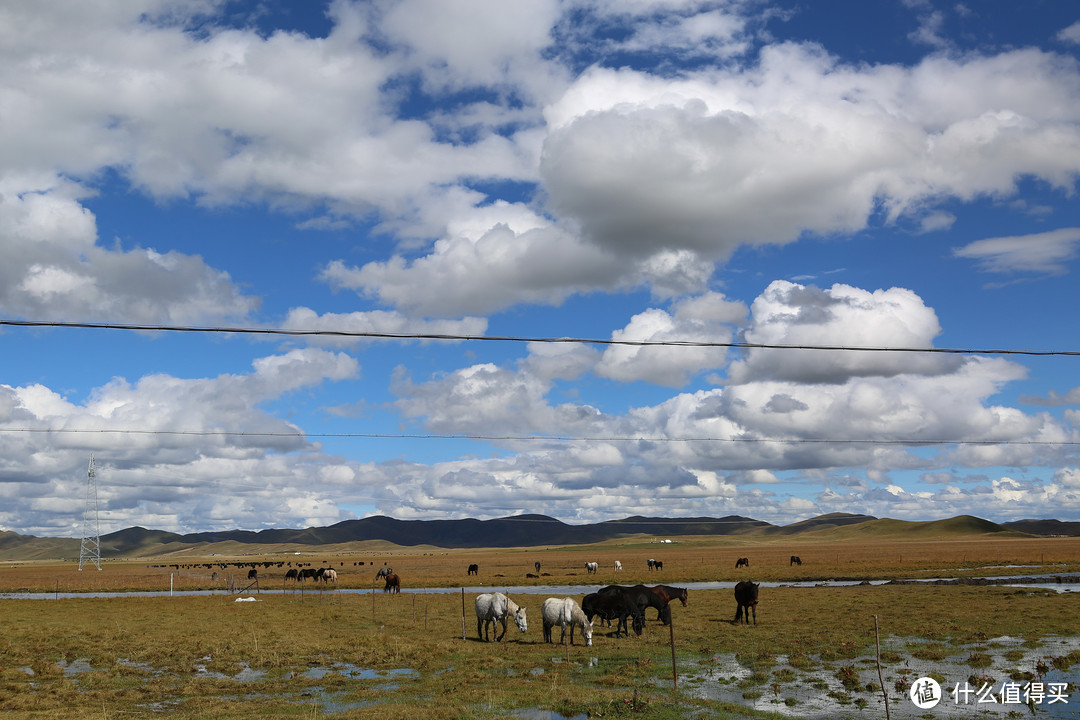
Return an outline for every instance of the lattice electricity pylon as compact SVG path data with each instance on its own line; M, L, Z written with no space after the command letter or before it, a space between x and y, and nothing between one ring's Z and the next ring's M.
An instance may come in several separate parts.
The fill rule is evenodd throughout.
M93 456L91 453L88 471L86 498L83 523L83 529L78 570L81 571L87 562L93 562L99 571L101 568L99 518L96 475Z

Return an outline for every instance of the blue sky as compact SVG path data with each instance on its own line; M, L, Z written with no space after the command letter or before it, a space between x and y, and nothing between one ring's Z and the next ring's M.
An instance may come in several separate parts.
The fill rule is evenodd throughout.
M781 525L832 511L925 521L967 513L999 521L1036 517L1080 520L1080 413L1075 276L1080 235L1080 14L1071 3L793 2L659 0L400 0L378 2L70 1L0 4L0 530L75 537L82 531L87 459L96 456L102 533L135 525L178 531L323 525L370 514L426 519L545 513L575 524L624 517L745 515ZM66 327L83 324L351 332L354 336L122 330ZM650 345L415 338L433 335L644 342ZM822 351L815 346L1012 351L1000 353Z

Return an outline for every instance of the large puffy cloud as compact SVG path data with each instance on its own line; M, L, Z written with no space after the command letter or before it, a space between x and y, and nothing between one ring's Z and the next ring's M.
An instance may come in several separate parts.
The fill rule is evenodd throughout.
M528 434L539 433L559 435L570 433L589 435L595 427L600 414L595 408L567 403L554 407L547 403L546 396L552 386L553 377L510 370L487 363L464 368L423 383L416 383L399 372L392 390L399 396L397 404L403 415L410 418L422 418L425 427L437 432L502 436L515 433ZM535 362L526 364L536 367Z
M916 66L845 66L819 49L789 44L764 48L758 65L703 70L673 79L639 71L592 68L544 109L546 125L538 173L556 223L542 232L536 224L512 233L494 223L468 238L447 232L427 254L410 261L401 256L356 270L333 266L335 282L406 307L426 301L412 299L402 288L441 277L460 279L464 261L482 267L495 282L485 284L482 298L474 285L444 283L442 297L464 296L446 306L474 312L497 309L521 302L557 303L571 293L648 284L660 295L702 291L714 261L727 259L740 245L786 244L809 234L826 235L863 229L879 214L888 220L910 219L926 230L947 227L952 217L937 207L942 199L1010 195L1021 176L1036 176L1060 188L1070 188L1080 166L1080 106L1064 88L1080 89L1080 75L1073 60L1034 50L964 58L932 57ZM1044 269L1072 254L1072 237L1058 232L1040 243L1029 242L1023 256L1037 261L1031 246L1041 245ZM537 253L557 249L567 261L570 277L551 277L546 263L532 264ZM958 252L986 259L994 249L975 244Z
M323 278L336 287L352 289L377 297L382 302L413 312L436 316L495 312L516 303L558 304L570 295L612 285L625 272L626 262L581 242L579 238L556 227L539 227L518 231L508 224L499 223L476 235L465 232L440 240L431 253L410 262L400 255L354 268L337 261L330 263L321 274Z
M210 319L245 318L258 306L257 299L242 294L226 272L209 267L200 257L172 251L160 252L147 248L124 249L98 247L95 217L72 196L78 189L69 182L34 192L4 192L2 187L13 183L0 181L0 253L5 258L0 268L0 312L40 320L97 320L182 324Z
M1033 174L1061 187L1070 187L1080 164L1080 106L1075 101L1080 80L1074 60L1033 50L964 58L933 57L914 67L845 67L818 49L792 44L766 47L756 68L706 71L675 81L629 70L594 69L579 78L571 89L545 112L550 130L540 168L554 208L578 220L587 236L604 247L640 256L663 249L688 249L714 259L725 259L740 244L788 243L807 233L827 234L860 230L880 207L891 217L925 214L939 197L954 196L966 200L985 194L1010 194L1020 176Z
M673 313L654 308L634 316L625 329L613 333L612 341L632 343L642 342L653 343L688 341L699 343L730 343L736 326L744 320L746 309L742 303L729 301L716 292L676 303ZM725 363L726 347L614 344L607 347L595 370L598 375L624 381L639 379L673 387L682 387L692 375L701 371L719 368Z
M558 19L561 9L558 0L536 0L526 3L507 3L500 0L469 0L449 4L440 0L400 0L388 6L379 19L379 29L393 41L405 46L413 63L423 71L422 80L435 90L456 89L478 86L501 88L530 97L545 93L549 84L562 81L551 77L557 67L543 61L542 53L551 43L550 29Z
M264 38L252 30L232 30L203 25L203 33L190 33L182 23L155 23L146 5L131 4L100 19L64 4L6 6L2 24L21 28L19 41L4 45L2 78L10 106L0 139L7 169L53 167L80 176L108 166L123 169L134 184L157 196L197 194L208 204L254 197L337 201L360 210L388 206L402 211L431 183L453 182L460 174L517 177L521 167L512 150L496 138L480 138L469 151L438 142L424 122L392 122L383 101L382 87L401 66L358 40L370 29L363 9L340 1L331 7L335 22L332 33L323 40L282 32ZM86 16L86 25L71 23L71 12Z
M941 329L935 313L912 291L899 288L870 292L843 284L825 289L776 280L752 304L752 321L742 339L752 345L827 346L842 348L879 348L868 352L751 348L744 359L731 364L729 379L736 384L756 380L787 380L801 382L843 382L852 376L893 376L903 374L941 374L954 370L960 362L958 358L922 353L879 351L883 349L930 349Z

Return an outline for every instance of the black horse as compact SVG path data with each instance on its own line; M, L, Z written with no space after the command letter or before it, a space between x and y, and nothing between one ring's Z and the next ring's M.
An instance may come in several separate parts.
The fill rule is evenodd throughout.
M749 560L747 557L743 557L736 560L735 568L745 567L749 567Z
M734 592L737 603L737 609L735 617L731 624L737 624L745 618L746 625L750 623L750 616L753 612L753 621L756 626L756 605L758 604L759 584L746 581L741 581L735 585Z
M802 563L800 556L791 555L789 566L794 565L801 565Z
M469 565L467 569L467 575L478 575L478 564L473 563Z
M587 618L591 621L594 616L598 616L603 620L616 620L616 628L615 637L625 634L628 638L629 634L627 619L630 618L635 635L640 637L644 626L644 612L639 609L631 593L625 592L625 588L613 586L618 589L612 591L592 593L585 596L582 601L581 606Z
M670 611L667 607L669 600L678 597L685 604L685 590L668 586L659 586L652 588L640 584L633 586L626 586L616 585L606 586L597 592L601 594L619 592L625 594L628 598L642 614L642 622L645 618L644 613L647 608L652 607L658 611L658 618L666 625L670 620ZM658 588L666 588L670 594L659 591Z

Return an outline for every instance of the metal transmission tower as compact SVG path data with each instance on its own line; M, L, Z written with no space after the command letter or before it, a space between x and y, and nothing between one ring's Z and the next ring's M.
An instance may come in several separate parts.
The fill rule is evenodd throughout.
M83 524L83 529L78 570L81 571L87 562L93 562L99 571L101 568L99 518L96 475L93 454L91 454L88 470L87 487Z

